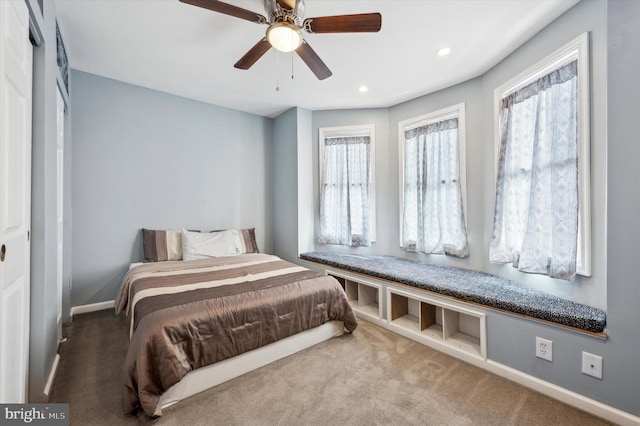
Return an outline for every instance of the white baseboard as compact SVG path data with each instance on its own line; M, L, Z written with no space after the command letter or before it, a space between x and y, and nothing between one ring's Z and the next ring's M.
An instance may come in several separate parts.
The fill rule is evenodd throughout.
M493 373L527 387L543 394L594 415L620 425L640 425L640 418L631 414L587 397L554 384L535 377L491 360L487 360L484 368Z
M114 308L115 304L115 300L110 300L112 301L108 301L90 304L77 306L72 307L70 311L71 316L86 313L97 311Z
M42 395L43 401L48 402L50 396L51 388L55 379L60 360L60 355L56 353L52 367L50 372Z

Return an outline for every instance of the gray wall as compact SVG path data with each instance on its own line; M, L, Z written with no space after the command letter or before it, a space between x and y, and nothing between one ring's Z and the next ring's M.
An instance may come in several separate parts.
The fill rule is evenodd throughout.
M314 243L314 225L315 217L313 213L314 194L313 189L313 176L305 165L311 164L313 153L311 136L312 112L303 108L297 107L289 110L274 119L273 148L271 160L273 179L271 183L271 189L273 196L273 213L272 224L274 235L274 246L273 253L288 261L297 262L299 253L312 250Z
M317 183L317 128L374 122L376 126L376 182L385 184L377 189L378 239L371 248L352 248L315 244L315 250L396 255L481 270L500 275L561 296L607 310L609 339L605 340L487 310L488 359L639 416L640 372L636 361L640 349L639 314L636 306L640 296L634 264L640 249L640 240L635 225L640 214L640 191L628 182L640 181L640 173L635 163L640 154L637 142L639 108L636 101L639 89L640 61L636 52L640 51L640 9L636 0L583 0L484 75L464 83L386 109L319 111L313 113L314 150L313 171ZM492 265L488 261L488 250L492 227L494 191L493 89L586 31L590 32L591 53L591 164L592 228L592 277L580 277L573 283L519 273L509 266ZM398 121L462 102L466 103L467 193L467 215L470 246L470 257L463 259L403 252L398 246L399 218ZM603 356L603 381L581 374L581 351ZM553 363L534 357L534 344L536 335L554 341ZM386 141L380 135L382 126L388 126ZM319 194L315 184L316 211Z
M611 263L611 253L607 249L607 215L612 215L612 209L607 207L606 187L608 170L620 167L607 160L607 150L612 141L607 141L607 103L611 106L612 94L607 95L607 73L612 68L607 62L607 29L619 25L616 21L607 17L607 2L596 0L584 0L483 76L485 107L490 112L493 88L585 31L591 32L591 116L592 228L593 246L592 261L593 277L579 279L573 284L548 279L545 284L548 291L608 310L607 329L609 336L606 341L500 314L489 312L487 321L489 358L493 360L634 414L640 414L638 399L640 385L638 368L629 365L630 347L637 344L637 334L625 334L621 323L637 322L637 315L631 305L616 307L606 300L621 290L619 284L612 282L607 275L607 262ZM603 356L603 381L581 374L581 351ZM543 337L553 341L553 362L549 363L533 357L535 336ZM513 278L513 273L506 267L490 266L489 271ZM492 194L485 194L485 216L491 217L493 199ZM493 129L485 128L485 139L493 140ZM485 228L485 246L489 246L490 228ZM485 164L493 160L493 152L484 155ZM485 181L492 180L492 171L486 170ZM534 282L524 275L519 281ZM632 386L625 375L635 378Z
M273 147L271 160L272 170L271 192L273 199L273 216L272 220L273 238L273 253L291 262L297 258L298 230L298 178L297 147L297 108L292 108L274 119L273 128Z
M122 277L129 263L142 260L141 228L158 229L194 229L205 230L255 227L257 243L263 252L272 249L268 196L271 168L268 161L272 138L272 120L262 117L182 98L73 70L72 81L74 116L72 125L73 145L73 286L71 292L71 305L75 306L114 299Z
M392 198L380 204L383 208L391 206L391 219L395 225L392 245L388 248L392 254L423 261L479 270L483 270L487 253L483 242L484 227L487 221L483 213L483 195L485 191L492 191L491 186L487 186L483 178L483 174L487 164L476 160L483 157L483 152L488 149L488 142L482 136L484 121L484 110L481 79L477 78L435 93L412 100L390 108L389 127L390 159L392 166L389 178L393 183ZM429 255L404 251L399 247L400 217L398 206L400 198L400 176L398 122L461 103L465 104L466 135L465 140L466 162L466 217L469 246L469 257L459 258L442 255Z
M310 164L312 155L311 142L311 125L312 115L311 111L297 107L289 110L274 119L273 150L271 161L273 173L273 180L270 185L273 196L273 214L272 223L274 235L274 248L273 253L284 259L295 262L300 252L309 251L313 245L314 233L313 196L312 189L313 181L312 176L305 165Z
M317 183L318 176L317 151L318 128L362 124L373 121L376 125L376 175L377 241L369 248L354 248L316 243L314 249L320 251L351 252L365 254L386 254L489 272L511 279L559 296L606 310L605 192L606 148L606 82L605 78L606 60L606 3L600 0L584 0L546 28L499 64L482 76L443 90L405 102L387 109L318 111L313 113L314 153L313 172ZM495 190L493 93L494 89L586 31L591 32L592 54L592 169L592 277L578 277L574 283L519 272L509 265L495 265L488 262L488 251L492 231ZM466 215L469 244L469 256L463 259L442 255L429 255L404 251L399 246L399 189L400 185L398 122L459 103L465 103L466 136ZM319 211L319 186L315 185L315 212Z
M33 49L33 117L32 140L31 261L29 377L29 400L33 402L41 402L45 385L52 368L57 349L57 289L56 285L57 267L56 180L57 158L56 147L57 121L57 82L59 73L57 65L56 52L55 7L53 2L44 2L42 16L36 1L28 1L31 9L36 11L36 22L42 34L42 45ZM65 221L64 238L65 245L63 275L64 282L69 282L71 258L70 253L70 214ZM70 203L70 178L65 184L65 207ZM70 138L68 133L65 144L69 146Z
M613 401L640 416L640 370L638 362L640 351L640 311L637 306L640 299L637 264L640 251L640 236L638 230L638 219L640 215L640 169L637 162L640 157L640 145L637 138L640 133L640 107L637 101L640 97L640 86L637 81L640 71L640 7L634 0L614 0L608 2L607 96L607 230L607 284L608 322L611 338L606 347L604 375L615 384L606 383L612 394L605 394L608 401Z
M296 164L297 172L298 216L298 235L297 254L313 250L315 237L315 217L313 209L315 198L313 188L314 182L313 175L309 173L307 169L299 167L297 165L309 164L313 161L312 112L308 110L297 107L297 164Z
M486 263L484 269L488 272L495 273L507 278L516 280L557 295L606 310L606 197L605 191L606 175L606 107L607 103L606 96L607 85L606 78L606 43L607 37L606 2L599 0L584 0L547 27L523 46L483 76L483 107L485 124L483 138L485 145L484 155L479 157L486 166L495 161L493 146L494 136L493 125L493 91L497 87L584 32L590 32L591 56L591 137L592 257L592 274L590 278L578 276L574 283L528 274L519 273L509 265L500 266ZM484 246L488 248L492 231L492 221L495 194L492 189L495 180L493 167L485 167L483 177L487 191L483 191L485 220L484 237Z
M317 243L317 238L314 239L314 246L308 251L331 251L349 253L372 254L391 254L386 251L393 246L393 239L397 233L393 220L393 208L388 205L397 189L393 182L393 168L397 169L397 155L389 141L389 112L387 108L377 109L339 110L313 111L312 122L312 151L311 164L306 164L300 169L313 174L313 211L316 219L314 227L317 236L319 231L320 194L319 169L319 128L330 127L375 124L375 182L376 204L376 240L371 247L361 247L357 248L344 246L321 244Z

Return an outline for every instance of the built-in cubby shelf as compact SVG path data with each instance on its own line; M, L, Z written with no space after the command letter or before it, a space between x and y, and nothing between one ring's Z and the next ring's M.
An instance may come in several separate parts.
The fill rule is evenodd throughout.
M367 283L353 280L343 276L332 274L342 285L349 301L357 315L369 317L370 319L381 320L382 318L381 289L380 285L372 283Z
M412 331L420 331L420 322L419 313L420 307L417 301L406 297L402 297L392 293L391 296L390 323L398 325Z
M481 327L480 322L484 317L477 316L455 311L450 309L443 309L444 319L444 340L453 346L463 350L476 353L481 354L480 333Z
M486 321L485 313L464 302L455 301L430 293L418 291L407 291L406 286L340 271L328 270L327 272L340 282L354 311L358 317L372 321L393 331L437 349L469 359L469 356L486 360Z
M387 287L388 315L388 322L392 329L411 333L433 342L473 355L486 358L485 331L485 317L484 313L479 312L431 298L427 296L418 295Z

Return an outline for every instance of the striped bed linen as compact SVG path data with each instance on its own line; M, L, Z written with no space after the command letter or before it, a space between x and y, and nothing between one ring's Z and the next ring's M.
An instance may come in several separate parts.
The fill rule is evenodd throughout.
M124 390L122 399L124 412L132 414L142 410L147 417L156 417L162 414L158 402L163 392L176 383L190 371L257 348L333 320L343 321L348 332L354 331L357 322L341 286L334 278L285 261L276 256L254 253L236 256L188 261L144 264L130 269L125 276L116 300L116 313L126 313L129 320L130 343L125 364Z

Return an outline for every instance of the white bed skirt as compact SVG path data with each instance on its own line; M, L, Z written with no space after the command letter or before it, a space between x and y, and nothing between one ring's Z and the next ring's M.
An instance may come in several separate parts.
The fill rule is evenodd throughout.
M265 346L190 372L179 382L168 389L160 398L159 408L163 409L172 405L179 401L266 365L319 343L344 333L344 323L340 321L332 321Z

